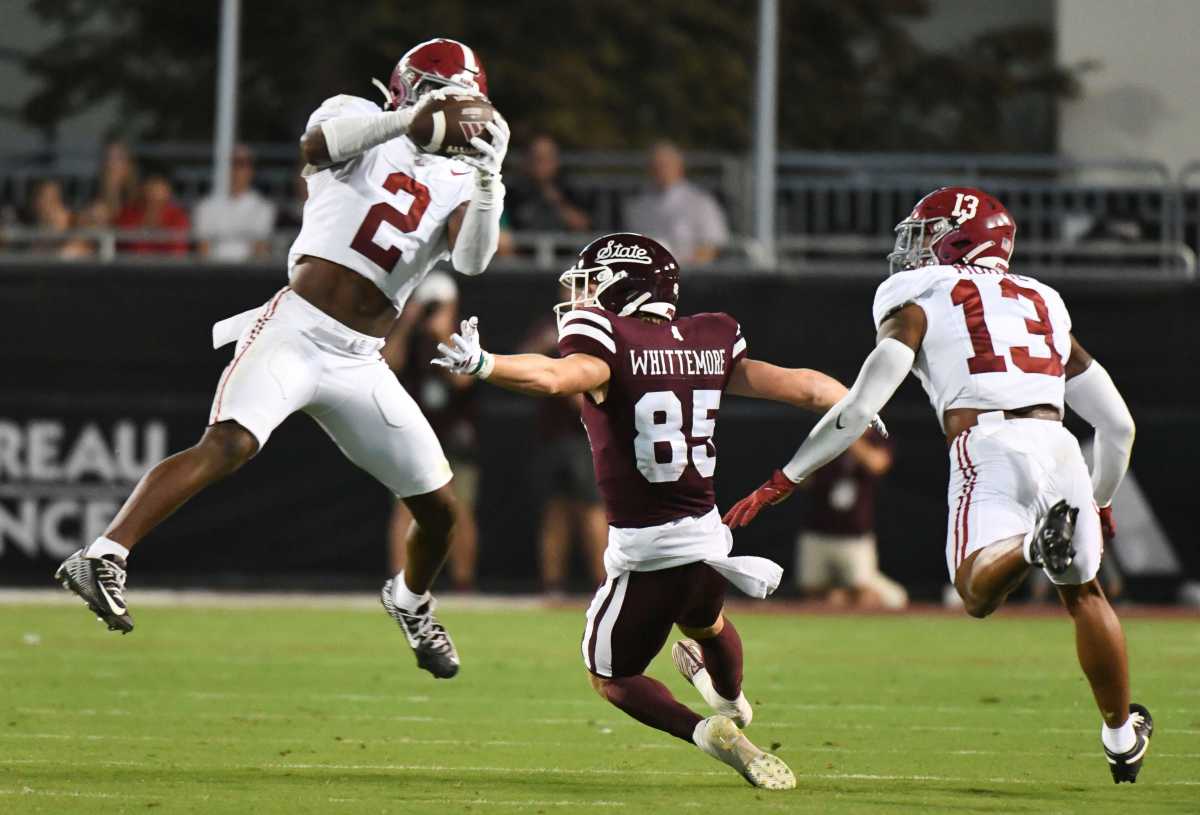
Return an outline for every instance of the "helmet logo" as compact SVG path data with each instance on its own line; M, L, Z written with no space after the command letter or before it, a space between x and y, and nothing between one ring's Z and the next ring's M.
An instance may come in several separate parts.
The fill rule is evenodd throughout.
M607 244L599 249L596 254L596 262L605 265L616 262L626 262L649 265L654 263L648 252L644 247L636 245L627 245L610 240Z
M958 226L974 218L977 212L979 201L977 196L968 194L958 193L956 199L951 215L956 217Z

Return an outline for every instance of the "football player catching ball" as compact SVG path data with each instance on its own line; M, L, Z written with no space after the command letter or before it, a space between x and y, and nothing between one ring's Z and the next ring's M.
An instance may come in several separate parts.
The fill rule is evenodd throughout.
M448 483L452 475L434 431L386 364L380 352L407 299L437 261L448 258L463 275L483 273L496 250L504 192L500 173L508 142L508 127L488 103L486 73L472 49L454 40L435 39L408 50L391 74L385 109L359 97L343 95L326 99L310 118L300 143L308 189L302 228L288 255L288 284L263 305L214 325L214 348L236 341L234 356L218 382L207 431L196 445L162 461L144 476L102 537L64 561L56 576L114 631L134 628L124 595L126 562L133 547L196 493L237 470L265 445L273 430L291 414L302 410L319 423L349 459L406 502L416 521L409 539L405 570L386 583L382 599L385 608L403 630L420 666L440 679L454 676L460 664L454 646L436 617L429 589L444 561L459 511ZM444 110L426 110L451 101L488 120L464 123ZM416 138L416 125L429 125L429 134ZM447 130L449 122L462 124L462 135Z

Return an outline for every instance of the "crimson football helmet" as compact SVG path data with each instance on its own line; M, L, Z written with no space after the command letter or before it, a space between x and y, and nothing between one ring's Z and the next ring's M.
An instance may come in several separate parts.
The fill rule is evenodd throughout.
M930 265L963 263L991 267L1005 272L1014 247L1016 224L1007 209L994 197L976 188L953 186L940 188L923 197L908 216L895 227L896 239L894 250L888 255L889 273Z
M387 98L386 109L393 110L413 104L427 92L443 87L455 87L487 95L487 77L482 65L471 48L453 39L437 38L417 45L404 54L392 71L388 86L374 79Z
M559 316L572 309L598 305L621 316L628 316L640 311L670 320L674 318L679 292L679 267L673 255L660 243L644 235L628 232L606 234L592 241L580 252L576 265L562 274L559 279L560 283L571 290L571 300L555 305L555 311Z

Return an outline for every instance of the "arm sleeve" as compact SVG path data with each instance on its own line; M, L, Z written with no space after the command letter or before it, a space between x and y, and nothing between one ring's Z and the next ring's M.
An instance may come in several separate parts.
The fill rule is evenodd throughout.
M912 367L915 355L911 348L897 340L889 338L882 341L866 359L855 382L846 395L825 414L793 457L783 468L784 475L797 484L817 469L841 454L867 429L871 420L892 396Z
M617 347L615 334L611 320L597 309L574 309L564 315L560 321L558 347L560 356L565 357L575 353L589 354L605 361L612 370L617 358Z
M1065 394L1067 405L1095 428L1094 459L1092 477L1094 498L1099 506L1104 507L1110 504L1128 467L1135 434L1135 424L1128 408L1108 373L1096 360L1081 374L1067 380Z
M374 103L362 98L348 95L340 95L327 99L309 118L306 130L319 126L324 134L327 148L332 162L337 163L353 158L369 149L406 133L413 117L412 109L384 112Z
M500 235L500 223L504 205L505 187L499 175L487 176L476 172L474 187L471 192L466 211L451 254L451 260L455 269L461 273L472 276L480 274L486 269L497 249Z

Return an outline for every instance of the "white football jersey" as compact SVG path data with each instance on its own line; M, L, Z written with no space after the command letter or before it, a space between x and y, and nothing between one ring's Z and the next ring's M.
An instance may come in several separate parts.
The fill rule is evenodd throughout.
M1035 279L980 266L925 266L894 274L878 286L872 311L876 328L889 313L910 302L921 306L927 317L927 331L913 368L941 422L944 411L954 408L1014 409L1041 404L1064 406L1065 364L1070 354L1070 316L1057 290Z
M370 149L355 158L306 175L308 197L304 207L302 229L289 251L289 275L301 255L312 255L349 268L372 281L400 308L436 262L450 257L445 228L448 217L459 205L471 199L474 170L460 162L419 151L407 137L399 137ZM335 117L377 114L382 109L364 98L342 95L327 99L308 121L309 128Z

